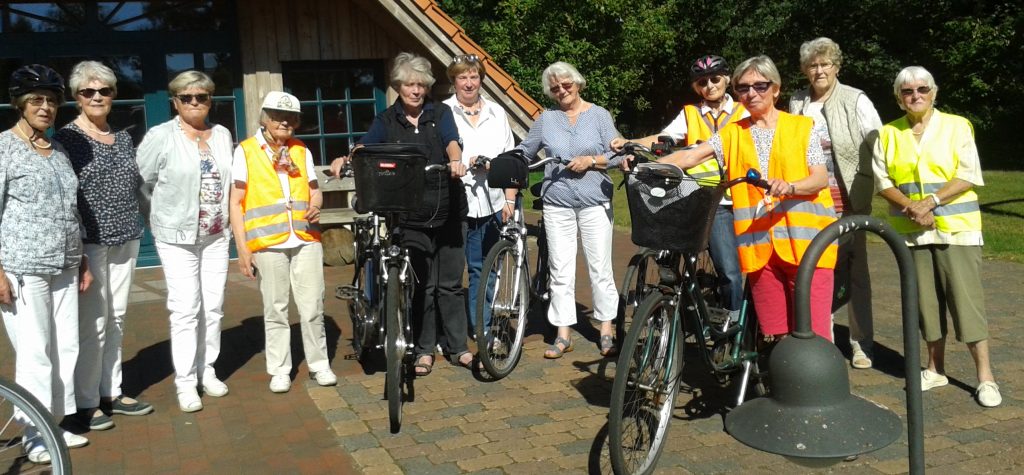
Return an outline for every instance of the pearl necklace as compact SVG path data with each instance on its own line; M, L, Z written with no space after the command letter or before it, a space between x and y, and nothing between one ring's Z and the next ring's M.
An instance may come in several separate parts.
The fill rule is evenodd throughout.
M112 128L108 125L106 131L102 131L91 122L83 118L78 125L83 129L94 133L101 136L109 136L112 132Z
M27 133L22 130L20 126L21 122L19 121L15 126L15 130L32 146L39 149L44 150L51 149L53 146L52 142L48 142L44 145L40 145L34 142L43 137L39 136L34 139L30 137Z

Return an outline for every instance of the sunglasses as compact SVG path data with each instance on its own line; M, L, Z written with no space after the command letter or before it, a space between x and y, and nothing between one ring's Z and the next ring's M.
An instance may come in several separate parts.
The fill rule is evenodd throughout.
M747 94L752 88L756 93L761 94L767 92L773 83L772 81L760 81L750 84L738 84L734 86L734 90L737 94L742 96Z
M573 82L569 81L567 82L563 82L559 84L554 85L549 89L552 94L557 94L561 89L569 93L576 84Z
M928 86L920 86L915 89L911 88L905 88L900 90L901 96L911 96L915 92L916 92L922 95L926 95L931 92L932 88Z
M452 64L463 63L463 62L468 63L477 63L480 61L479 57L475 54L469 54L467 55L458 55L453 58Z
M201 94L181 94L174 96L182 103L187 104L191 104L194 99L200 103L206 103L210 98L210 94L203 93Z
M708 84L718 85L724 80L723 76L717 75L716 76L701 78L696 81L696 84L700 87L707 87Z
M104 87L99 89L91 88L85 88L78 91L78 95L88 99L92 99L97 93L104 97L111 97L113 93L113 89L110 87Z
M35 107L42 107L46 104L55 107L60 107L60 101L56 99L52 98L48 96L35 96L30 98L25 102Z

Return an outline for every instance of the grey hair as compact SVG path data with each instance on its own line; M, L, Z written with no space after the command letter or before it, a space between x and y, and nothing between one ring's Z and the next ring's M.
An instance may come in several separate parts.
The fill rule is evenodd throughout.
M555 99L555 94L550 90L553 85L551 81L552 78L560 79L563 78L570 78L582 91L586 86L586 80L580 72L572 65L566 62L558 61L548 66L541 74L541 85L545 93L550 98Z
M927 70L920 66L909 66L902 69L897 75L894 81L893 86L894 95L899 106L903 110L902 96L900 91L903 85L909 82L918 81L925 81L927 85L937 97L938 86L935 82L933 75Z
M168 89L171 96L175 96L181 91L194 87L204 90L211 94L215 91L215 85L212 79L206 74L202 72L193 70L189 70L178 74L168 85Z
M403 52L396 56L390 75L390 80L391 84L396 90L403 84L415 81L422 82L427 89L431 88L435 82L432 72L430 62L426 58L411 53Z
M735 69L732 76L732 83L736 83L744 74L751 70L756 72L770 81L781 89L782 83L780 73L771 58L765 55L754 56L740 63Z
M113 71L105 65L96 61L84 61L77 63L73 68L69 80L69 84L72 94L76 94L83 87L93 80L98 81L111 88L116 95L117 89L117 80Z
M801 68L806 69L814 59L820 56L824 56L838 68L842 65L843 56L840 48L838 44L829 38L825 37L820 37L803 43L799 50L799 56Z

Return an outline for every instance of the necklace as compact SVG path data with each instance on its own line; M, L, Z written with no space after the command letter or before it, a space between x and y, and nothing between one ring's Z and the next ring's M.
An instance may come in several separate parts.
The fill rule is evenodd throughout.
M193 138L189 131L185 130L183 126L183 122L179 116L178 120L178 124L179 128L182 132L187 138L192 139L198 144L207 138L203 136L211 129L204 130L200 130L193 127L189 124L190 131L196 135Z
M112 128L108 125L106 131L102 131L97 127L90 121L86 119L82 118L81 122L78 125L82 128L97 134L101 136L109 136L112 132Z
M459 106L463 113L468 116L474 116L479 115L482 111L482 106L481 106L475 110L471 110L467 107L466 107L459 103ZM481 100L478 98L477 102L468 107L476 107L481 104Z
M39 136L35 138L30 137L27 133L22 130L20 125L21 123L20 121L16 124L15 129L29 144L35 148L43 150L51 149L53 145L52 142L48 142L44 145L39 145L34 141L43 137Z

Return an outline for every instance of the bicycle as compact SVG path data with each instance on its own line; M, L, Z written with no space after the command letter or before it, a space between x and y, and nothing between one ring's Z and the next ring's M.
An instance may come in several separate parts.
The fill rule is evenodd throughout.
M0 414L6 420L0 422L0 467L6 467L3 473L21 473L26 461L41 466L49 463L50 474L72 474L72 464L68 448L63 438L61 430L53 420L51 413L33 396L18 384L0 376ZM40 467L36 467L40 471L46 471ZM26 471L36 471L26 467Z
M404 231L399 221L405 213L413 211L422 204L424 174L448 170L448 165L425 165L425 156L418 147L399 144L376 144L362 147L353 152L352 168L360 194L354 206L359 213L369 213L368 217L355 219L356 266L352 284L337 287L335 297L349 301L350 316L353 321L353 347L359 360L364 362L370 350L383 350L386 364L385 397L388 401L389 427L393 434L401 430L402 408L405 400L412 400L412 360L415 345L409 314L414 291L412 265L409 249L402 246Z
M736 406L745 400L749 382L753 380L755 390L762 395L768 390L758 363L757 340L758 326L748 298L744 300L738 321L720 326L713 324L698 272L699 256L706 247L714 211L725 189L743 182L766 188L767 184L754 169L743 177L711 187L702 187L676 167L663 164L646 164L630 172L627 192L633 224L633 242L652 250L643 258L658 267L658 281L646 289L621 348L612 389L609 418L609 442L612 465L616 473L651 473L662 451L681 381L685 341L691 337L701 358L720 382L725 383L741 371ZM696 221L695 231L688 236L678 233L678 222ZM627 144L629 154L648 155L650 150L636 144ZM656 214L667 209L670 220ZM653 204L663 206L654 212L647 207Z
M518 182L513 215L501 228L498 240L485 257L481 270L481 282L477 289L476 308L476 327L478 331L478 357L484 370L495 380L509 376L521 358L531 300L545 302L549 300L548 285L549 273L546 238L543 231L543 219L538 226L536 273L530 276L528 234L523 208L524 197L521 189L527 182L523 176ZM542 210L541 192L542 182L531 186L531 193L535 195L534 209ZM527 170L534 170L552 162L559 161L558 157L549 157L528 165ZM491 187L510 188L512 183L496 183ZM506 160L523 160L519 157L506 158Z

